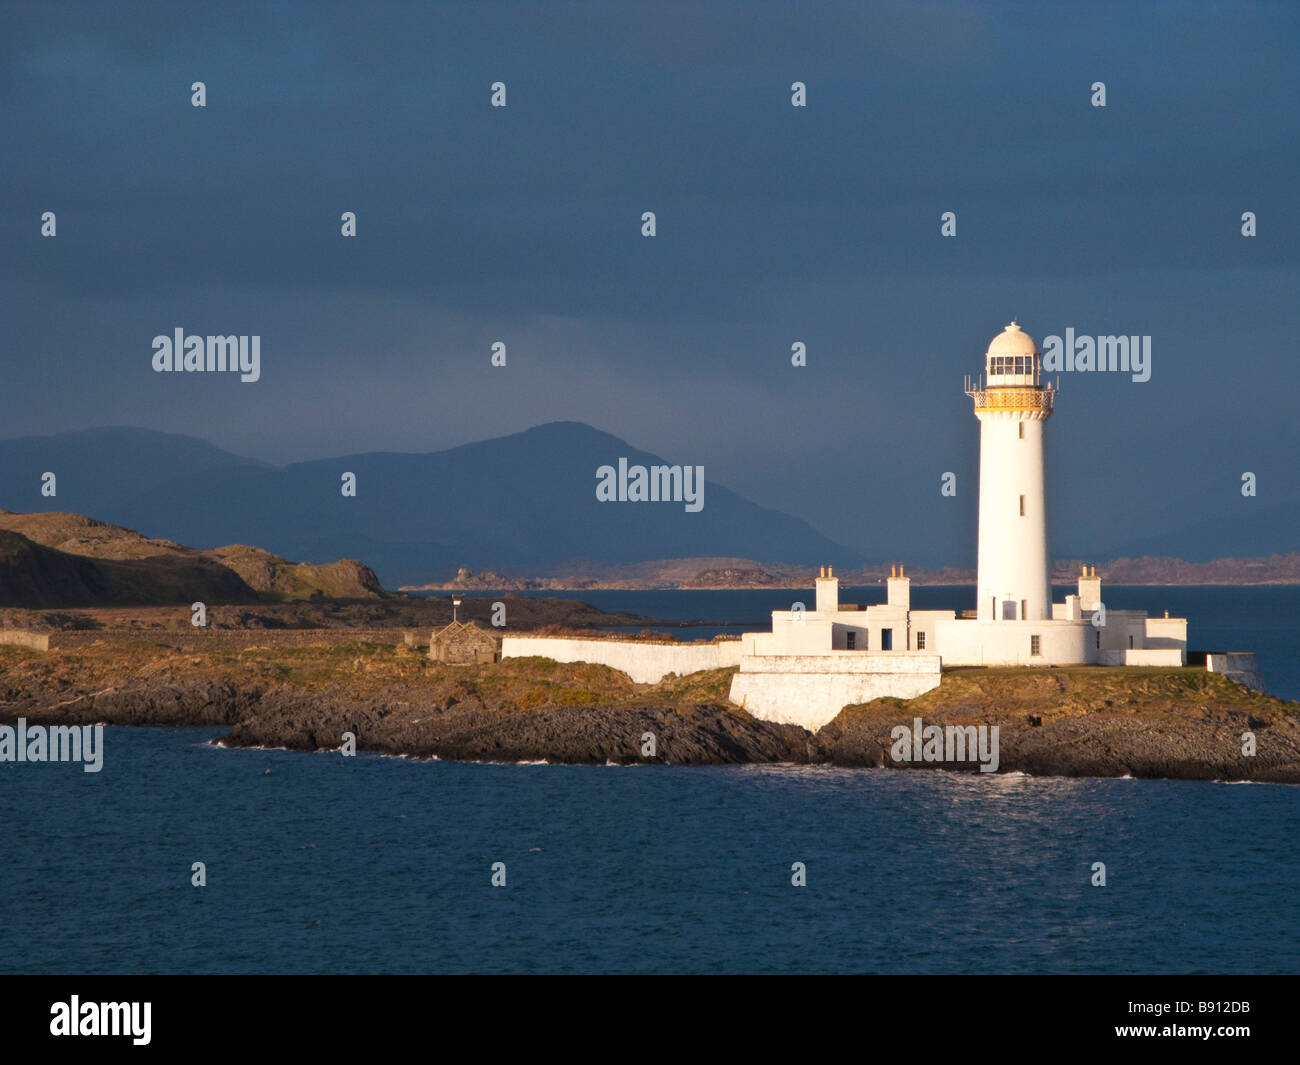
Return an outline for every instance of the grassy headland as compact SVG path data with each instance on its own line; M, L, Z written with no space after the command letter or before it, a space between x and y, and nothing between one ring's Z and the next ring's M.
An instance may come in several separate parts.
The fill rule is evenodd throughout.
M245 646L178 650L140 635L44 653L0 646L0 719L35 722L229 726L225 744L334 750L349 730L362 750L448 758L589 763L654 761L687 764L738 762L828 763L847 766L890 766L891 729L919 717L928 725L998 725L1000 732L1000 770L1071 776L1141 776L1300 782L1300 704L1283 702L1197 668L956 669L946 672L940 687L913 700L882 699L848 708L817 733L756 720L726 700L734 669L721 669L641 686L609 667L532 658L469 667L436 663L420 647L353 641L270 648L250 632ZM1242 755L1244 732L1256 736L1256 755ZM655 735L656 755L642 756L642 736ZM918 767L976 770L975 762L964 765L917 763Z

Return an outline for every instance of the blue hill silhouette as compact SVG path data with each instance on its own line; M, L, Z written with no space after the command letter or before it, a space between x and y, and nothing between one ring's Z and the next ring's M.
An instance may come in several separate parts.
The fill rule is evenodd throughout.
M601 503L595 497L596 469L626 456L629 463L663 464L668 461L580 422L554 422L511 435L425 454L375 452L297 463L280 468L231 454L193 437L129 428L109 428L0 441L0 505L7 509L72 511L201 548L233 543L254 544L291 559L327 563L342 557L363 559L387 586L453 576L458 566L520 573L550 571L555 564L574 559L628 562L681 557L728 556L770 561L855 565L865 560L861 553L830 541L801 519L756 505L707 478L703 511L687 514L682 503ZM344 471L357 475L357 496L347 499L339 492ZM57 473L57 497L39 494L44 471Z

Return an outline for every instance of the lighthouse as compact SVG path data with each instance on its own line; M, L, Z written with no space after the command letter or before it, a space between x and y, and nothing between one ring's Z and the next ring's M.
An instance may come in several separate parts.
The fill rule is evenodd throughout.
M1033 338L1013 321L989 344L983 380L967 381L966 392L973 398L975 414L980 424L980 465L978 543L977 616L980 621L1039 621L1052 619L1048 565L1044 439L1045 425L1053 410L1054 391L1042 384L1042 359Z
M1105 607L1097 567L1084 567L1076 589L1059 603L1051 603L1045 489L1045 426L1052 413L1057 391L1042 382L1042 357L1033 338L1013 321L988 345L983 375L965 380L980 427L979 537L977 611L914 609L902 565L890 576L885 603L841 605L839 583L825 566L815 584L815 610L800 602L788 611L772 611L772 631L743 634L729 661L737 663L728 698L757 718L818 730L836 718L845 705L889 696L907 701L942 684L945 667L1181 666L1187 665L1187 618L1150 618L1145 611ZM566 654L612 665L611 659L588 657L606 651L607 641L595 651L565 649ZM535 654L534 641L508 637L524 645L516 654Z

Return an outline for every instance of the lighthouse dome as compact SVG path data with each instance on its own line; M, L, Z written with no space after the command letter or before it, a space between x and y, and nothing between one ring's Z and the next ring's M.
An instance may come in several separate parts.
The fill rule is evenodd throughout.
M1032 355L1037 354L1037 349L1033 337L1023 331L1013 320L1001 333L992 340L987 351L988 356L1009 356Z

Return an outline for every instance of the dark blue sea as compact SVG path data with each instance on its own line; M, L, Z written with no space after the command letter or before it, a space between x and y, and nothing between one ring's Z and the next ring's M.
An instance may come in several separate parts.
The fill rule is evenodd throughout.
M1132 780L1084 780L798 767L583 767L475 764L221 748L208 743L221 729L110 729L105 732L104 769L89 775L75 765L0 764L0 971L98 973L175 972L897 972L1236 973L1300 971L1300 788L1276 785ZM1295 673L1276 668L1291 651L1300 589L1148 589L1112 589L1113 602L1193 616L1193 637L1259 651L1270 684L1295 686ZM703 618L712 596L767 596L748 593L689 593L683 611ZM638 597L684 593L589 593L582 598L618 595L617 608L652 612ZM194 862L206 863L206 887L191 886ZM806 887L791 885L795 862L805 863ZM1105 863L1106 886L1091 885L1095 862ZM505 863L505 887L490 884L496 862ZM916 589L918 604L938 589Z

